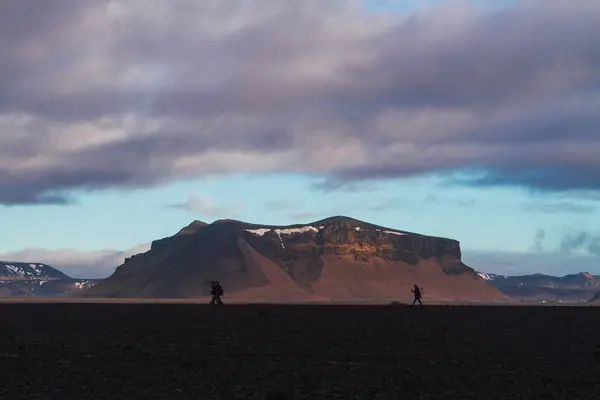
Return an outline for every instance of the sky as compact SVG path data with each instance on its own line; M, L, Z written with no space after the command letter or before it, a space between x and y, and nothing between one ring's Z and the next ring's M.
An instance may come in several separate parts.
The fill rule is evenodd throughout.
M345 215L392 228L460 240L465 263L480 271L503 274L600 272L600 2L556 0L421 0L417 1L357 0L177 0L56 0L0 1L0 260L45 262L75 277L108 277L126 256L145 251L153 240L172 235L194 220L211 221L226 218L276 225L307 223L333 215Z

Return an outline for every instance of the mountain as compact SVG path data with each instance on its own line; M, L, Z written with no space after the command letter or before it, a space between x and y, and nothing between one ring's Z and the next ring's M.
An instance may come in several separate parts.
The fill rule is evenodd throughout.
M429 236L378 226L350 218L338 216L304 225L276 226L251 224L233 220L221 220L208 224L196 220L173 236L154 241L149 251L129 258L108 278L81 293L86 297L139 297L188 298L208 296L210 281L218 279L225 289L226 297L245 300L284 301L313 300L411 300L410 289L415 282L424 288L424 299L494 301L508 298L462 262L459 241Z
M45 264L37 263L8 262L0 261L0 280L19 280L52 279L68 279L69 277L60 271Z
M600 304L600 290L599 292L595 293L593 297L591 297L588 301L591 303L595 303Z
M0 261L0 298L15 297L45 297L68 296L74 292L86 289L96 283L96 280L91 280L75 279L48 265L40 263L34 263L12 262Z
M545 301L587 301L600 291L600 277L591 274L586 272L567 275L559 277L541 274L537 274L518 276L506 276L493 274L479 273L482 278L487 280L498 289L513 299L522 300Z

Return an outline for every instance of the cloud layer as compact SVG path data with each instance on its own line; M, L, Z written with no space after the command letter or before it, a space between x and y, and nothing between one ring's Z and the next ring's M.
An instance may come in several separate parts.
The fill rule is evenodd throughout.
M565 236L560 243L560 250L566 254L570 254L573 252L586 253L600 257L600 234L594 234L586 231L580 233Z
M185 202L169 206L176 209L177 209L200 214L209 217L221 218L230 217L232 218L238 216L238 214L243 208L243 204L240 202L232 202L220 203L216 201L211 197L206 195L197 194L189 197Z
M52 250L33 248L23 250L15 252L0 254L0 260L11 261L44 263L49 265L74 278L104 278L110 276L118 266L122 264L126 258L136 254L143 253L149 250L149 245L144 244L124 251L116 250L82 251L71 249L64 249Z
M0 204L68 203L71 189L148 187L177 179L224 173L298 172L322 176L328 185L374 178L392 178L428 173L455 174L455 183L474 185L516 185L542 190L600 190L600 3L592 1L524 1L492 13L460 1L449 1L415 15L369 13L359 0L261 0L200 0L157 1L133 0L79 1L5 0L0 7Z

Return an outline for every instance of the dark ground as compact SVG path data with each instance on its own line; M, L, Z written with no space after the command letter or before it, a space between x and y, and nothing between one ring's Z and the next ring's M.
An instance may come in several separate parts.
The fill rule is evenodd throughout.
M526 398L589 399L600 395L600 307L434 307L415 309L399 306L227 306L217 309L201 305L147 304L0 304L0 399L168 399L254 398L359 399L467 399L471 398L516 399Z

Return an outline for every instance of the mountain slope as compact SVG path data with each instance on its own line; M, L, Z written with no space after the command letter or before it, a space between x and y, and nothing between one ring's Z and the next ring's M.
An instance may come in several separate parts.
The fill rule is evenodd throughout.
M208 295L209 281L217 279L223 284L227 297L271 301L313 299L360 299L364 300L401 299L409 300L414 282L425 288L425 297L450 300L502 300L506 297L462 262L459 241L433 237L383 227L344 217L332 217L306 225L276 226L259 225L229 220L222 220L207 224L196 221L173 236L155 241L148 252L133 257L117 268L112 276L82 293L86 296L95 297L198 297Z
M537 274L518 276L507 276L492 274L478 273L481 277L487 280L498 289L512 298L522 300L553 301L586 301L600 291L600 278L584 271L583 273L566 275L562 277L558 277L541 274Z

